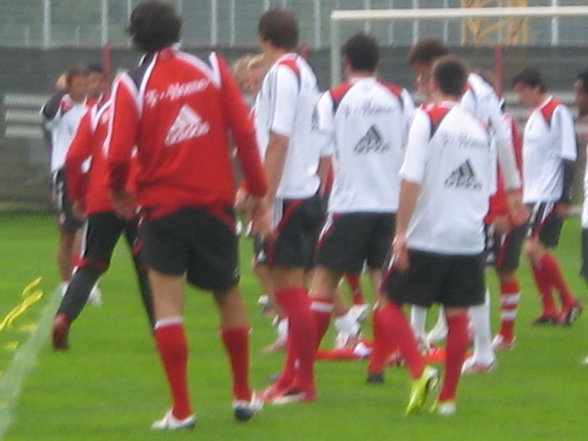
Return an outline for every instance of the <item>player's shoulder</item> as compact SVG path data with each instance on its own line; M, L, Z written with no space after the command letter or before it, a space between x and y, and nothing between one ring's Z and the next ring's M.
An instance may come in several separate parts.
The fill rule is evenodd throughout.
M343 83L328 90L328 95L334 100L340 101L345 95L349 92L353 85L353 83L347 81Z
M539 108L539 112L544 120L550 126L555 114L559 114L567 117L572 118L571 112L567 106L560 100L554 96L550 96L548 100Z
M404 90L405 89L391 82L389 82L378 78L377 83L380 85L394 96L399 99L402 99Z
M494 90L491 85L482 78L478 73L473 72L469 74L467 82L467 89L477 96L482 97L488 96L495 95Z

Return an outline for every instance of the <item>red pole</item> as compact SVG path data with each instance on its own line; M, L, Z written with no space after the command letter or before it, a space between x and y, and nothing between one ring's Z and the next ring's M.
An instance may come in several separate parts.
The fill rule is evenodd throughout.
M498 96L502 96L503 92L504 80L504 63L503 46L500 44L496 44L494 47L494 73L496 84L496 91Z
M308 53L309 49L307 44L302 44L299 49L299 53L302 58L307 59L308 57Z
M102 51L102 64L104 69L105 75L108 80L108 84L110 84L112 80L112 47L108 43L103 46Z

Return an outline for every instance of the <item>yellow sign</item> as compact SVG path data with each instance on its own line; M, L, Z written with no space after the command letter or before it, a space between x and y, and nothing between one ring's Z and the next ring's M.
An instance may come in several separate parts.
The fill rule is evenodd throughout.
M38 287L42 279L41 276L30 283L23 289L22 294L23 300L8 313L0 323L0 332L6 329L10 329L17 318L26 312L29 307L37 302L42 298L44 293Z

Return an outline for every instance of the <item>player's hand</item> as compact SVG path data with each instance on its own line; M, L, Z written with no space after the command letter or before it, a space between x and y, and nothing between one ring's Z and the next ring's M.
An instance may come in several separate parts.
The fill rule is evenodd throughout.
M57 79L55 85L55 89L58 90L66 90L67 88L67 77L66 73L62 73Z
M397 235L394 240L392 246L392 266L402 273L408 270L410 266L408 254L408 250L406 242L406 238L402 235Z
M507 234L511 229L512 225L508 215L496 215L492 223L496 231L497 232L501 234Z
M275 239L275 231L273 231L272 226L273 213L272 206L265 198L258 198L250 195L249 204L249 213L252 224L252 236L258 235L264 239L271 241Z
M237 212L240 213L248 211L249 207L250 200L250 196L247 191L243 188L239 188L236 193L235 198L234 207Z
M130 220L135 217L136 213L137 205L135 197L132 193L126 190L120 190L116 191L111 191L111 199L113 203L113 207L116 214L121 218Z
M555 207L556 214L559 218L563 219L571 216L571 205L567 203L559 202L558 202Z
M73 202L72 206L72 210L73 214L77 219L82 220L82 221L86 219L85 210L85 204L82 200L77 200Z
M514 226L518 226L522 225L528 221L530 214L530 212L527 206L522 203L522 196L520 190L514 190L512 191L507 191L506 194L507 200L507 204L509 212L510 219Z

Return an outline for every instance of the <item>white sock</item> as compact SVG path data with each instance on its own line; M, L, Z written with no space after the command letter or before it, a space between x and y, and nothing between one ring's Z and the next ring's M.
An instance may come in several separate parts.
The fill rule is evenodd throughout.
M277 341L281 342L285 342L287 340L288 336L288 320L287 318L283 318L277 321Z
M473 358L476 362L484 364L489 364L495 361L495 355L491 345L492 336L490 326L490 295L488 290L486 290L484 304L470 307L468 313L470 321L470 327L472 330L474 338L474 353Z
M336 317L334 321L335 326L338 331L349 334L354 336L358 334L360 329L358 322L354 319L353 314L351 314L349 310L347 313L341 316Z
M411 312L410 321L412 328L416 335L417 339L424 340L426 333L426 324L427 314L428 308L420 306L414 305L411 308Z
M434 343L445 339L448 331L446 318L444 311L441 307L439 310L438 317L437 321L433 327L427 335L427 339L430 343Z

